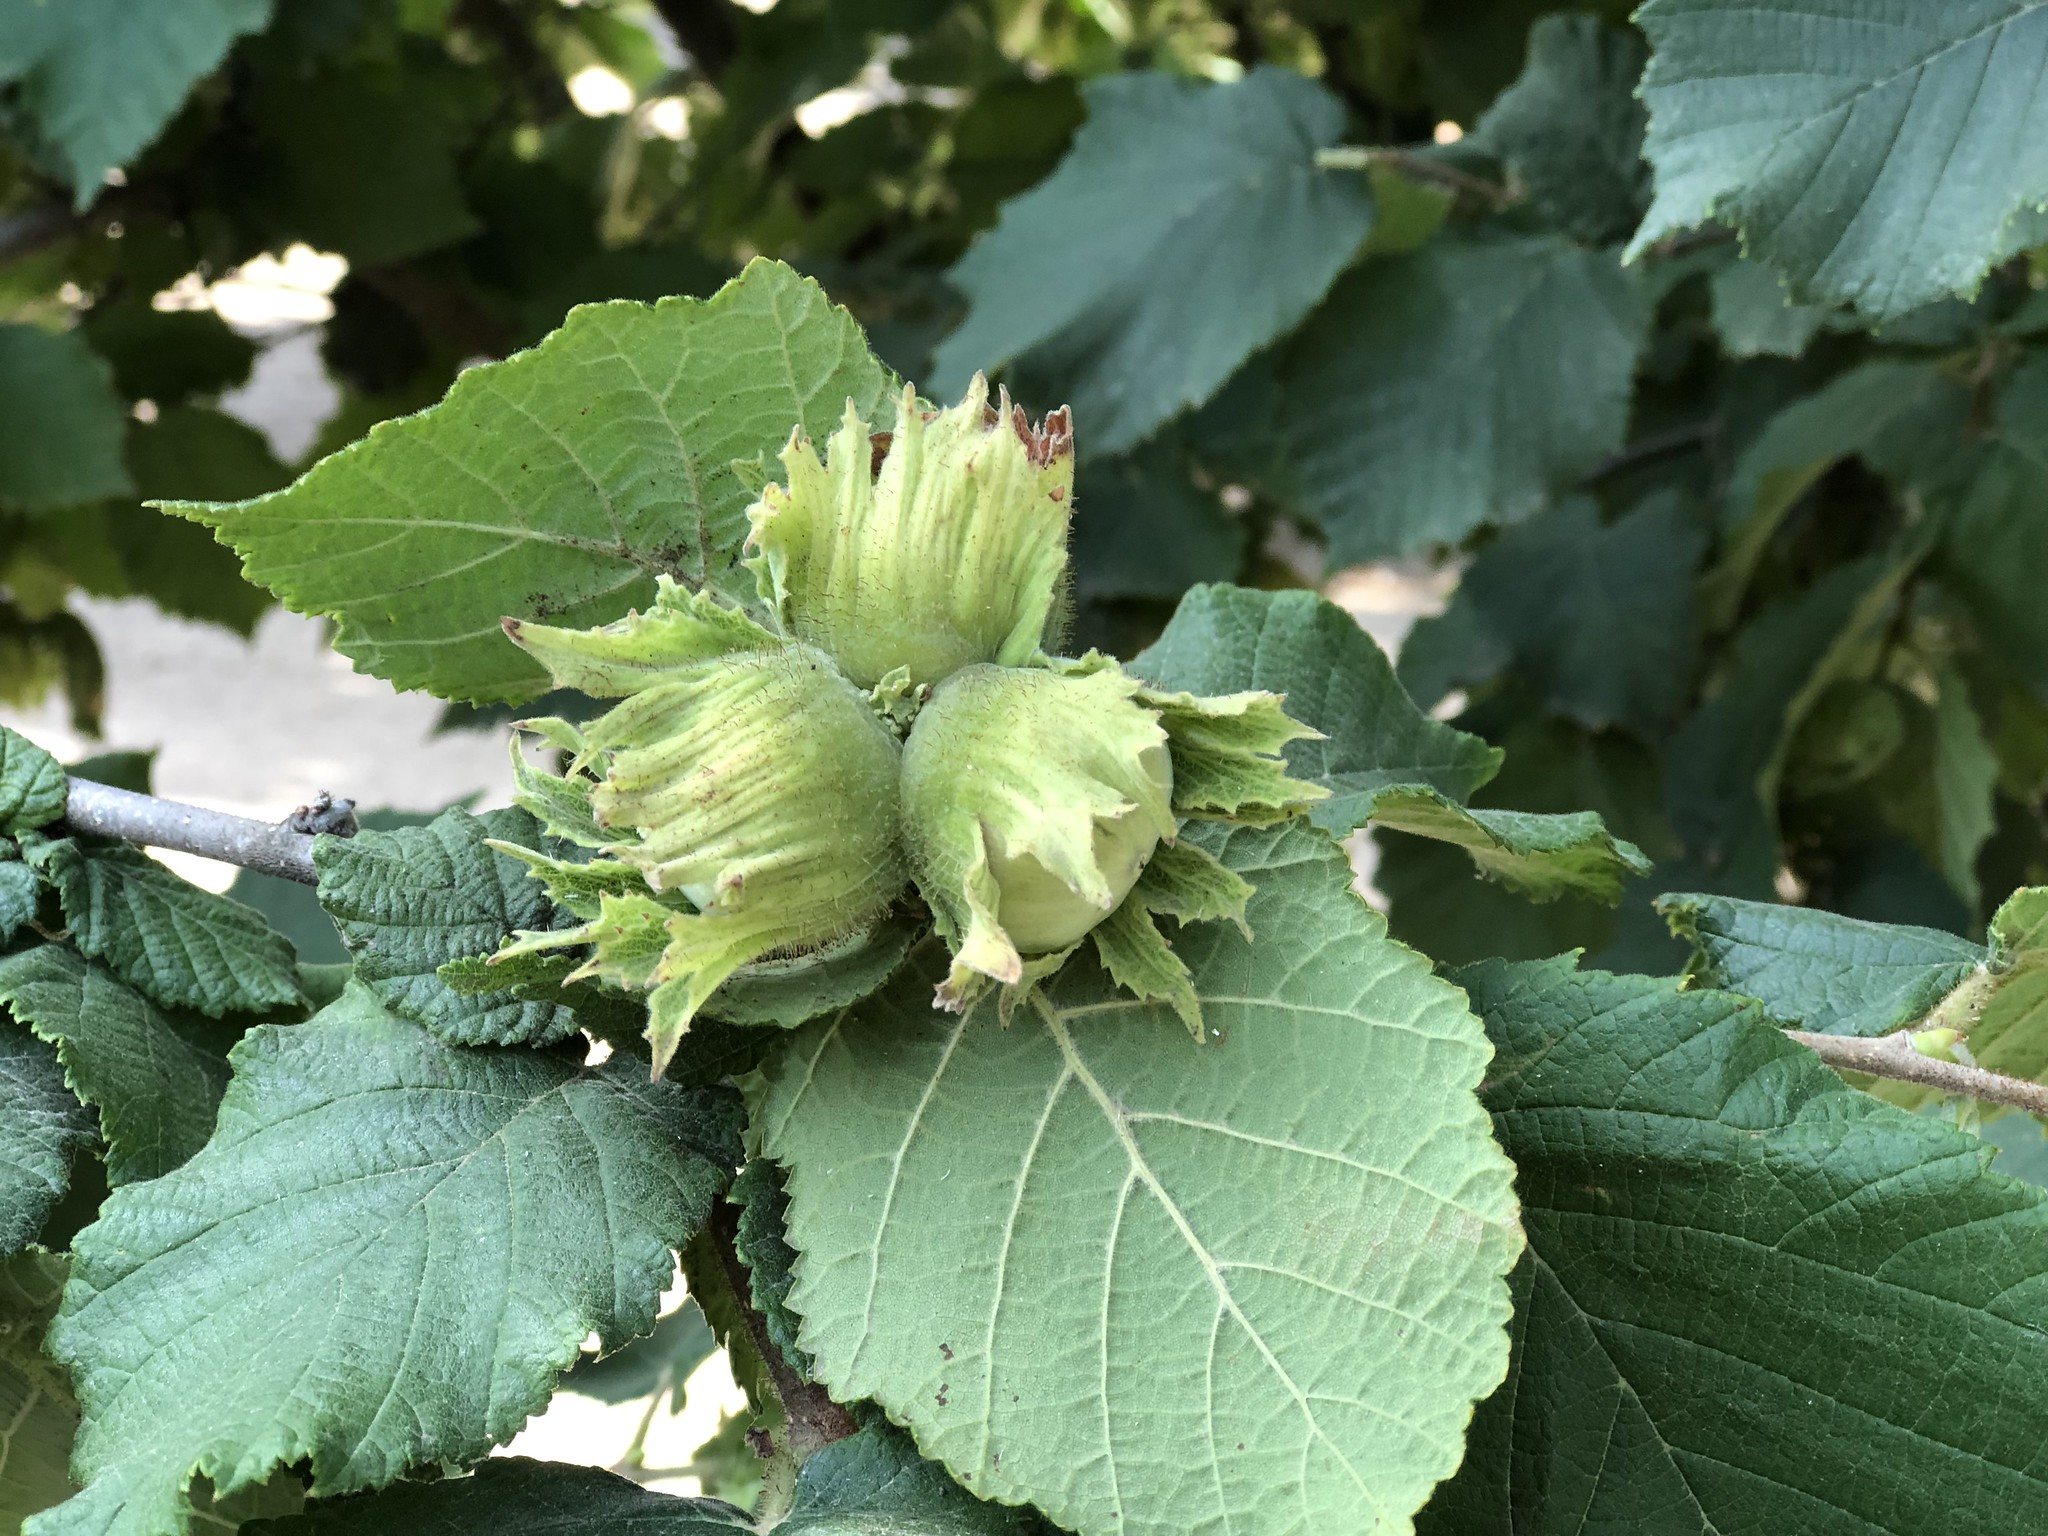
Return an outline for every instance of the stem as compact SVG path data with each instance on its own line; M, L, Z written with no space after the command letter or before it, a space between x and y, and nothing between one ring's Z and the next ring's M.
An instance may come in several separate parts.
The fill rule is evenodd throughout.
M749 1336L770 1375L771 1382L787 1416L791 1448L800 1459L821 1447L857 1434L859 1428L848 1413L821 1387L798 1376L768 1335L764 1318L753 1305L749 1273L737 1250L738 1207L721 1200L715 1205L707 1227L710 1246Z
M1913 1047L1910 1030L1875 1038L1861 1038L1788 1030L1785 1035L1810 1049L1831 1067L1914 1084L2048 1117L2048 1086L1925 1055Z
M1317 150L1314 156L1315 167L1327 170L1365 170L1374 165L1386 165L1416 180L1435 182L1452 190L1470 194L1498 207L1518 202L1521 196L1515 189L1466 172L1444 161L1403 149L1377 146L1343 145Z
M282 825L191 806L72 777L62 823L68 830L197 855L309 885L318 884L312 857L314 837Z

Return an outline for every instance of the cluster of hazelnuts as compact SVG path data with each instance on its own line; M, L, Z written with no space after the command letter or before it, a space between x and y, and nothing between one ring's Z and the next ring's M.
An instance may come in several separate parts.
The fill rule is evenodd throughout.
M1103 655L1055 656L1075 480L1071 426L1064 410L1035 425L977 378L961 404L933 413L905 389L892 433L876 432L851 405L822 455L799 430L780 456L787 483L767 485L749 512L748 561L760 593L755 613L662 578L651 608L587 632L507 619L505 630L565 687L622 702L582 728L552 718L523 724L567 755L559 777L521 768L519 798L554 834L592 851L586 860L557 860L513 847L582 925L520 936L499 958L565 945L593 946L581 974L647 992L656 1072L716 989L761 960L837 947L881 921L915 884L953 958L936 1002L960 1010L994 989L1004 1013L1089 938L1110 977L1140 997L1163 999L1200 1035L1200 1011L1187 970L1154 920L1242 919L1250 885L1178 833L1186 818L1269 822L1293 814L1325 791L1287 776L1280 749L1310 734L1267 692L1204 698L1152 688Z

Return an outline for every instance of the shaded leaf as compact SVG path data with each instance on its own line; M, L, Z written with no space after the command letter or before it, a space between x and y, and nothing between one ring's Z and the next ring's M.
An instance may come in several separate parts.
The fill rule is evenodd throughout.
M811 282L778 265L759 261L711 299L668 298L651 307L625 301L579 308L538 348L464 373L436 408L374 428L368 438L323 461L291 488L245 504L170 503L168 510L207 523L242 555L248 573L297 611L328 614L341 622L336 645L363 669L399 685L477 701L534 697L547 685L543 669L503 637L498 620L508 614L574 627L607 622L652 599L657 572L751 596L752 576L735 568L753 494L733 463L780 451L794 425L822 438L837 424L849 398L872 421L893 381L866 350L857 326Z
M162 1009L101 966L64 945L46 944L0 959L0 999L23 1025L54 1046L72 1092L97 1111L106 1142L107 1177L114 1186L161 1176L188 1160L212 1134L217 1106L229 1077L227 1055L240 1032L232 1026Z
M1595 245L1620 240L1633 230L1648 202L1650 177L1641 155L1645 116L1633 93L1648 53L1639 36L1586 15L1552 15L1539 18L1529 31L1527 61L1521 76L1492 103L1473 131L1474 144L1497 153L1546 219L1578 240Z
M17 857L9 857L0 862L0 944L11 940L15 933L34 916L38 903L40 882L33 869Z
M1233 84L1203 83L1152 71L1099 78L1082 87L1090 116L1048 180L1004 206L997 228L982 237L950 274L971 300L969 315L933 358L934 387L948 399L963 394L969 375L1030 354L1032 371L1049 375L1048 392L1074 407L1084 452L1127 450L1180 410L1208 399L1253 351L1294 327L1352 258L1371 226L1372 200L1355 174L1317 169L1315 151L1335 143L1344 131L1344 107L1325 87L1287 70L1261 66Z
M291 948L253 909L187 882L162 863L128 846L91 846L67 839L44 845L31 859L57 889L72 940L85 955L102 961L123 980L156 1002L217 1015L231 1011L261 1012L304 1005Z
M554 914L545 890L518 861L484 845L488 837L536 845L544 840L537 821L515 807L476 816L453 807L425 826L360 832L352 838L320 837L313 847L321 903L340 928L361 981L388 1006L454 1044L546 1044L574 1032L576 1020L567 1004L510 991L460 992L438 973L448 963L492 954L517 930L547 930Z
M715 1351L717 1343L702 1313L694 1303L687 1303L659 1321L650 1335L629 1342L609 1355L582 1357L562 1378L561 1389L608 1403L639 1401L659 1393L667 1394L670 1413L680 1413L684 1406L684 1385L691 1372Z
M77 1421L77 1407L61 1368L42 1354L41 1344L49 1318L56 1312L67 1266L61 1256L32 1250L0 1262L0 1420L8 1429L0 1438L0 1529L15 1530L26 1517L66 1498L74 1490L68 1474L68 1462Z
M131 485L121 454L127 412L113 389L110 371L76 332L50 332L29 324L0 324L0 506L28 512L46 512L130 491ZM0 0L0 77L4 79L9 29L22 23L8 19L8 12L44 13L58 10L29 0Z
M1126 457L1091 459L1082 465L1076 480L1071 558L1076 594L1083 600L1106 598L1175 599L1196 583L1229 580L1238 575L1249 537L1245 522L1226 511L1215 496L1196 487L1188 477L1186 459L1172 443L1154 443Z
M1777 272L1757 261L1737 259L1716 272L1710 282L1712 317L1724 354L1737 358L1768 356L1794 357L1802 353L1829 317L1827 306L1794 304Z
M1418 250L1367 263L1343 279L1280 356L1279 484L1328 534L1331 563L1348 564L1459 540L1480 525L1525 519L1622 443L1634 368L1649 316L1643 297L1609 252L1585 250L1559 237L1533 236L1474 242L1440 238Z
M0 1257L15 1255L38 1236L50 1212L69 1187L72 1157L98 1137L93 1115L66 1086L64 1071L48 1043L0 1019ZM5 1403L0 1403L0 1422L5 1422ZM0 1348L7 1330L0 1326ZM0 1455L0 1473L5 1469L4 1455Z
M1823 0L1650 0L1637 15L1654 51L1640 90L1651 115L1645 150L1656 171L1656 198L1630 248L1633 256L1668 235L1715 217L1742 230L1748 252L1788 275L1795 300L1852 304L1871 321L1893 320L1951 293L1973 293L1989 267L2042 238L2036 210L2048 201L2048 162L2033 150L2048 103L2040 84L2048 58L2048 14L2037 0L1961 0L1900 18L1874 15Z
M120 0L0 0L0 82L20 81L23 105L41 137L52 147L74 187L79 209L94 201L107 170L124 166L160 133L194 84L218 65L236 37L262 29L271 17L271 0L161 0L139 11Z
M1834 1533L1937 1530L2003 1536L2048 1482L2037 1453L2048 1416L2034 1385L2048 1365L2048 1193L1988 1171L1989 1153L1973 1138L1860 1095L1739 1000L1644 978L1575 971L1566 959L1518 966L1489 963L1459 972L1498 1049L1485 1097L1516 1166L1530 1248L1516 1275L1515 1358L1507 1388L1479 1408L1465 1464L1418 1525L1427 1534L1513 1528L1537 1536L1619 1529L1657 1536L1746 1529Z
M799 1322L787 1305L797 1255L786 1239L785 1228L788 1200L778 1168L767 1159L752 1159L735 1178L728 1198L739 1207L735 1247L747 1267L752 1305L761 1316L770 1342L799 1373L809 1373L810 1361L798 1342Z
M215 1139L179 1171L117 1192L74 1245L74 1272L50 1347L72 1370L85 1411L74 1467L85 1491L30 1524L35 1535L166 1536L184 1527L187 1483L195 1469L229 1492L259 1482L273 1466L309 1458L316 1495L387 1483L412 1464L475 1458L538 1410L589 1330L609 1343L651 1328L676 1246L702 1221L738 1154L735 1106L723 1095L650 1083L638 1061L587 1069L551 1053L448 1047L354 988L308 1024L257 1029L240 1044Z
M1459 1458L1468 1397L1498 1380L1499 1279L1517 1248L1507 1176L1469 1096L1484 1061L1461 1001L1349 891L1349 867L1324 837L1293 826L1186 831L1257 886L1248 914L1255 944L1223 924L1191 926L1178 937L1215 1035L1196 1045L1166 1005L1123 998L1098 970L1076 959L1004 1030L990 1001L959 1017L931 1010L936 951L867 1004L787 1038L747 1087L762 1151L787 1169L789 1239L799 1254L791 1300L819 1378L843 1399L873 1396L974 1492L1034 1503L1079 1532L1182 1532L1230 1522L1239 1532L1345 1530L1374 1515L1396 1529Z
M1705 545L1705 534L1673 494L1652 497L1619 521L1605 525L1590 498L1574 496L1495 539L1465 572L1446 614L1420 622L1403 645L1399 675L1417 699L1439 700L1454 687L1489 681L1509 660L1517 663L1552 708L1592 729L1620 724L1652 737L1689 698L1698 638L1694 572Z

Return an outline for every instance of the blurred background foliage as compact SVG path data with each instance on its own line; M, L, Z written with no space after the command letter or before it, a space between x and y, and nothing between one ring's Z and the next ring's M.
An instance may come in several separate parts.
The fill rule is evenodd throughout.
M1220 580L1451 592L1401 645L1400 674L1421 703L1508 748L1506 770L1474 803L1552 812L1593 808L1658 862L1617 911L1569 899L1541 907L1474 881L1457 849L1389 836L1376 873L1397 930L1444 961L1585 947L1613 967L1669 971L1681 957L1647 902L1660 889L1717 890L1971 932L2012 886L2048 879L2048 617L2034 593L2048 567L2048 296L2031 255L1999 265L1981 290L1872 326L1847 310L1799 304L1720 227L1663 239L1628 265L1619 254L1650 200L1635 85L1648 50L1618 4L1559 14L1529 0L792 0L756 8L719 0L171 0L134 17L113 0L0 0L0 693L19 703L59 689L86 726L100 707L101 661L72 595L143 595L171 612L248 633L268 603L203 529L147 511L145 499L255 496L386 418L436 401L463 365L532 345L580 301L708 293L756 254L806 270L862 320L883 358L938 399L988 367L1034 410L1073 401L1084 455L1076 536L1075 642L1134 653L1193 582ZM237 394L285 336L313 345L335 394L315 440L291 452L235 415ZM236 317L235 288L261 270L301 285L297 324Z

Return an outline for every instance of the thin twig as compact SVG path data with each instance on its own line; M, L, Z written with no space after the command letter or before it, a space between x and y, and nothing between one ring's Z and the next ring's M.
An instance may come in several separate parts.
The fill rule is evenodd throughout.
M70 782L62 823L68 830L197 855L310 885L318 884L312 854L314 837L279 823L268 823L120 789L73 777Z
M715 1205L707 1229L709 1244L750 1338L769 1373L775 1391L787 1415L792 1446L799 1459L828 1444L853 1436L859 1428L845 1409L831 1399L825 1389L804 1379L791 1367L768 1334L765 1320L753 1304L749 1272L738 1253L738 1207L722 1200Z
M1925 1055L1914 1047L1910 1030L1870 1039L1799 1031L1785 1031L1788 1037L1810 1048L1830 1067L1911 1083L2048 1117L2048 1086Z
M1342 146L1316 150L1313 163L1321 170L1362 170L1376 164L1386 165L1414 179L1433 182L1453 190L1472 195L1498 208L1521 201L1522 195L1518 189L1471 174L1443 160L1404 149L1380 146Z
M1591 483L1626 468L1710 444L1717 432L1718 421L1711 419L1685 424L1647 435L1602 458L1583 474L1581 483Z

